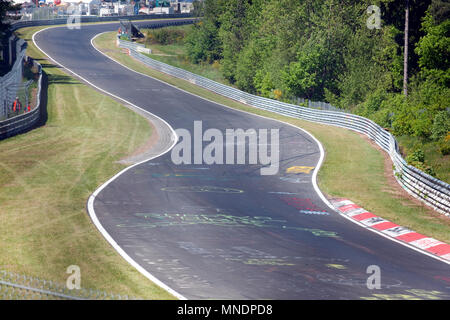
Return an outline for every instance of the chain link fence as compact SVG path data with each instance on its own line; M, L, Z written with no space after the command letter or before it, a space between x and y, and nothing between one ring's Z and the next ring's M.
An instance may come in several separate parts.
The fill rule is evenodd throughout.
M79 288L81 289L68 289L67 285L59 283L55 281L46 280L34 277L4 271L0 271L0 300L142 300L135 297L130 297L126 295L113 294L98 290Z
M5 98L3 101L3 106L0 118L0 121L22 114L27 112L27 108L31 103L32 98L31 96L33 87L35 89L35 81L31 80L28 80L21 83L11 85L5 88ZM21 102L21 106L14 109L13 107L14 101L17 98Z
M27 80L18 84L12 84L8 86L6 90L2 90L4 94L3 99L3 106L0 107L0 112L4 112L6 119L0 121L0 139L8 138L19 133L24 132L32 128L42 121L46 106L43 97L47 93L42 91L43 83L43 72L40 64L31 59L27 58L27 63L31 65L35 69L36 73L33 74L34 79ZM17 96L21 102L22 106L20 110L12 108L12 104L11 99L13 102ZM9 92L14 92L14 95L13 95ZM33 100L33 105L30 104Z
M21 21L45 20L49 20L67 17L67 9L64 7L37 7L31 8L22 9L22 14Z
M301 105L307 106L308 108L331 111L342 112L343 110L336 107L335 107L329 103L325 102L308 100L300 97L295 97L290 100L292 104Z
M0 119L6 119L9 114L9 110L13 102L17 98L19 92L23 92L29 84L25 84L22 82L23 74L23 63L25 56L25 50L26 46L24 40L20 39L16 45L16 59L10 71L6 74L0 78Z

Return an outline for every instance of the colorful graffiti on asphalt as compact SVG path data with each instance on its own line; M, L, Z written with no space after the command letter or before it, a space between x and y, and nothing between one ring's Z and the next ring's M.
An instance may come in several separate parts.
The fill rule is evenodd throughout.
M221 193L232 193L237 194L244 193L244 191L239 189L211 186L177 186L175 187L167 187L161 188L162 191L173 192L202 192Z
M308 184L312 182L309 180L305 180L301 178L283 177L279 177L280 180L287 182L301 184Z
M163 174L157 173L153 173L152 176L154 178L184 178L195 179L211 181L228 181L232 180L231 178L215 176L202 175L198 174L178 173L169 173Z
M325 211L317 211L303 210L299 210L299 212L307 215L329 215L329 213Z
M294 166L286 169L286 173L303 173L308 174L316 167L302 166Z
M307 214L326 215L330 214L324 210L321 210L318 206L314 204L310 198L306 198L286 197L281 197L281 200L285 202L287 204L297 209L302 213Z
M229 248L221 248L211 247L207 248L201 247L192 242L182 241L184 242L177 242L178 246L191 254L207 259L207 258L214 259L222 259L229 261L240 263L251 266L295 266L302 262L325 261L330 262L348 262L346 260L328 257L324 258L317 257L285 256L279 256L257 249L244 246L233 246Z
M274 228L278 229L309 232L315 236L322 237L336 237L338 236L336 232L328 231L319 229L298 227L290 225L289 226L287 220L280 220L265 216L235 216L227 214L192 214L170 213L137 213L134 215L148 221L139 223L125 224L120 224L116 227L123 228L134 228L138 227L143 228L172 227L177 226L210 225L220 227L229 227L240 228L245 227L268 228Z

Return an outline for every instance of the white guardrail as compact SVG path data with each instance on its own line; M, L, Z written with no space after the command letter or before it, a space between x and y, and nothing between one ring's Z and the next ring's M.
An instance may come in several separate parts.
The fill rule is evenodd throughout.
M365 134L390 155L394 165L394 175L400 185L411 195L448 217L450 216L450 185L429 175L410 165L405 161L399 152L398 143L392 135L377 124L366 118L348 113L333 111L312 109L250 94L232 87L214 81L179 68L160 62L138 52L140 45L128 41L117 39L119 47L128 49L130 55L156 70L178 78L183 79L218 94L232 99L247 105L291 117L341 127Z

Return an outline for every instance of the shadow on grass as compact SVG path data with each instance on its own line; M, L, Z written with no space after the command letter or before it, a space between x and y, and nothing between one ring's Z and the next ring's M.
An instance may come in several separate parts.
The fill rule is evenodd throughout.
M80 82L69 76L65 75L60 75L50 74L48 77L48 83L49 85L56 84L80 84Z
M53 64L43 63L41 63L42 68L53 68L62 69L61 67Z

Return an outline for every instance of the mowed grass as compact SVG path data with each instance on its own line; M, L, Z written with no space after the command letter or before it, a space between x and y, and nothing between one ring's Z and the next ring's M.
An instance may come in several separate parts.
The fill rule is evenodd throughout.
M440 215L407 195L393 179L392 172L392 166L386 158L385 153L374 147L367 139L352 131L344 129L291 118L247 106L235 101L213 93L183 80L172 77L147 67L143 67L143 64L125 54L115 46L115 33L106 33L95 38L95 46L112 58L130 68L165 82L202 97L233 108L287 122L304 129L311 133L323 144L326 154L325 161L318 175L318 183L321 190L330 197L341 197L348 198L377 215L403 226L450 244L450 220Z
M79 265L81 272L81 287L148 299L174 299L171 295L143 276L114 250L93 225L86 211L86 201L94 190L123 168L117 161L132 153L150 138L151 128L147 121L109 97L103 95L62 72L59 68L47 61L42 53L36 49L31 40L32 34L43 27L20 29L20 36L28 41L28 55L38 60L44 67L49 79L48 96L48 120L46 125L24 134L0 141L0 269L8 271L63 283L67 280L66 268L70 265Z
M442 155L439 149L439 145L434 141L432 141L417 137L405 136L396 137L398 141L403 154L407 155L412 153L416 150L420 149L424 152L425 156L425 162L427 165L431 165L435 172L437 178L448 183L450 180L450 155Z

